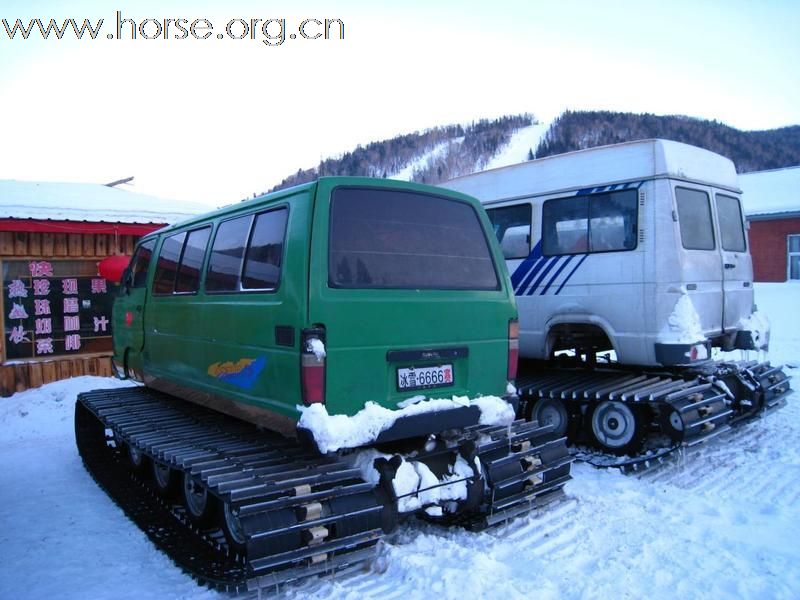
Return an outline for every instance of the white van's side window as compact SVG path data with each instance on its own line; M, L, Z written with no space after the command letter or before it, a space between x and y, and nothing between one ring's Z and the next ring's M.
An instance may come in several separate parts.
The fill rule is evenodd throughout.
M513 259L526 258L530 252L531 217L532 209L529 203L486 210L494 229L494 231L500 243L505 259Z
M706 250L711 250L715 249L715 243L709 198L707 193L700 190L678 187L675 191L682 244L685 249Z
M740 203L736 197L718 194L715 196L721 239L721 245L724 250L735 252L746 252L746 245Z
M635 249L637 244L637 191L632 189L549 200L544 203L542 209L542 251L544 256L631 250Z

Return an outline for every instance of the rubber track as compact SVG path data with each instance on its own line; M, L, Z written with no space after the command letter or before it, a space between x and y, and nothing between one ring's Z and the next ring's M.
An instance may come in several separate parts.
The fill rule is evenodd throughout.
M134 388L123 390L100 390L80 394L76 406L76 440L87 470L131 519L183 570L211 588L233 592L262 589L311 575L330 572L373 558L381 533L383 506L358 471L336 456L321 456L293 442L214 412L146 388ZM551 426L540 427L536 422L517 421L508 426L476 426L464 429L460 443L472 449L470 462L480 461L486 493L480 505L447 520L473 530L486 528L559 498L569 475L572 460L564 438L555 438ZM192 477L215 496L238 511L247 536L247 561L230 551L219 529L201 530L193 525L182 506L165 500L150 486L133 475L127 458L126 443L155 460ZM312 545L296 540L313 526L331 528L332 536ZM312 503L331 503L332 509L307 521L292 517Z
M226 474L237 478L236 469L246 470L243 455L272 450L282 457L284 466L272 464L269 470L273 480L285 473L294 474L295 464L302 464L306 479L328 480L330 471L337 471L352 480L352 469L333 458L316 455L292 442L214 412L144 388L132 388L125 390L99 390L79 395L76 405L76 438L79 451L86 467L95 480L138 527L184 571L211 588L231 592L259 589L316 574L334 571L374 557L381 530L375 528L375 512L382 510L375 500L366 510L374 517L355 517L356 528L364 522L368 527L360 531L310 547L286 547L285 538L278 554L270 554L273 544L258 543L260 551L247 562L230 551L219 529L201 530L192 524L181 505L167 502L148 485L132 474L125 457L116 447L121 431L127 435L134 430L143 439L154 439L150 430L163 427L154 437L173 441L170 431L185 431L194 437L168 444L169 451L162 445L159 460L170 454L173 466L183 465L188 472L192 469L190 456L216 457L226 461ZM255 515L246 517L259 523L260 529L248 532L252 537L287 535L285 531L303 529L304 523L272 527L262 511L255 510ZM260 494L247 492L247 501L251 504L274 500L275 481L262 485ZM284 492L278 481L286 511L304 503L303 497ZM328 497L345 495L354 487L338 482L339 486L327 492ZM240 490L236 485L228 486L224 495L228 500ZM351 518L349 513L327 517L330 522ZM309 561L310 556L324 554L328 557L320 562ZM356 483L357 491L363 491L364 483ZM249 488L253 480L249 478L244 487ZM150 423L140 418L149 414ZM154 453L154 447L148 447L148 454Z
M772 367L769 363L743 362L717 363L712 372L685 377L667 372L627 371L623 369L590 370L580 369L544 369L520 378L517 383L521 397L530 403L540 398L558 398L569 404L586 406L605 400L621 401L631 405L648 404L656 407L669 405L680 413L684 423L683 439L670 445L651 447L632 457L620 457L605 453L601 450L580 445L572 448L571 453L576 461L585 462L599 468L617 468L626 473L646 470L662 463L680 449L706 442L742 424L783 407L790 392L789 380L780 367ZM747 398L745 403L741 397L730 399L731 387L734 394ZM581 444L588 441L586 432L581 432Z
M170 506L130 472L119 453L102 441L104 433L91 414L78 415L79 411L89 412L78 403L76 409L76 437L80 454L86 468L94 480L137 526L146 534L153 544L168 555L183 571L196 579L199 583L222 591L241 592L247 589L247 570L238 557L233 556L172 511Z

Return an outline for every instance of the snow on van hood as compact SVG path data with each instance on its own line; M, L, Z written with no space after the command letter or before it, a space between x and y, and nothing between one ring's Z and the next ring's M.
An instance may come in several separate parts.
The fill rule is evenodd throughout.
M328 414L326 407L321 404L314 404L308 407L298 406L301 416L297 426L312 433L319 449L322 453L333 452L343 448L355 448L373 443L381 432L389 428L400 418L426 413L432 413L461 407L478 406L481 414L479 423L483 425L509 425L515 418L514 409L504 400L496 396L487 396L470 399L465 396L455 396L451 399L429 399L395 410L388 409L374 402L367 402L362 410L353 416Z
M698 342L705 341L705 336L703 332L699 316L693 304L689 295L684 293L678 300L669 317L668 322L659 336L660 342L687 344L692 344Z

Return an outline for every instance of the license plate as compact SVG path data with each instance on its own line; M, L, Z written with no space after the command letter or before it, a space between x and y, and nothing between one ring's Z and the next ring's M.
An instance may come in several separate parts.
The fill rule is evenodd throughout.
M403 391L417 389L441 387L452 386L454 382L453 369L452 364L445 364L440 366L432 367L404 368L398 368L397 373L398 389Z

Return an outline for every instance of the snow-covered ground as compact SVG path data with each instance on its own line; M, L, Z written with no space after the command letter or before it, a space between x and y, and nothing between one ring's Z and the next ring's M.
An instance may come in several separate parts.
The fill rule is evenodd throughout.
M796 392L785 409L689 453L679 461L637 477L575 465L565 500L484 533L471 533L414 522L406 525L388 539L372 569L360 569L331 578L314 578L280 591L287 598L553 598L800 598L800 453L800 408ZM80 377L0 400L0 599L224 598L197 585L170 563L97 487L82 466L73 442L72 411L79 390L125 385L112 379ZM756 284L757 303L772 320L772 361L800 364L800 321L796 315L800 291L799 284Z

